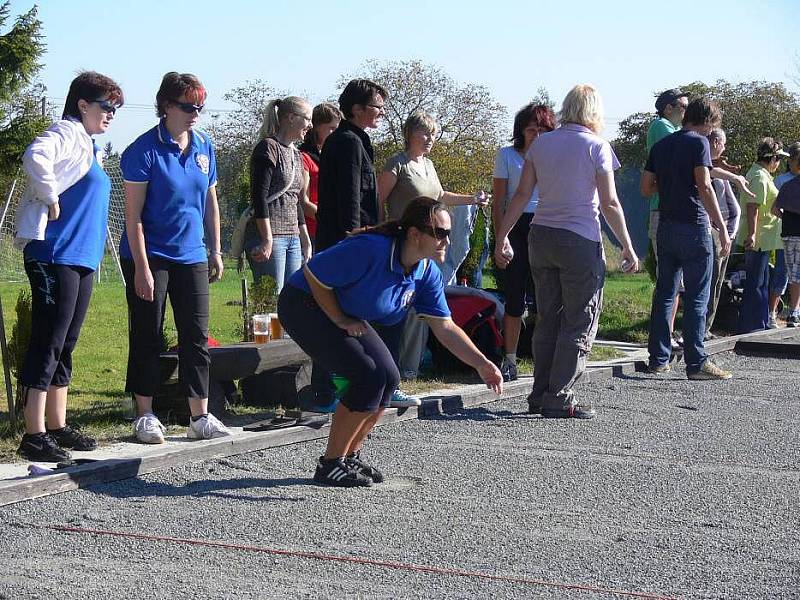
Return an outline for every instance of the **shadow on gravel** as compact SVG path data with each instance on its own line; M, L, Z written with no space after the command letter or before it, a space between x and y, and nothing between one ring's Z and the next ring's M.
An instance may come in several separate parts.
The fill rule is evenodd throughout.
M492 411L483 406L473 408L453 407L445 409L440 412L422 415L418 417L421 420L441 420L464 421L487 421L517 419L522 418L526 419L539 418L526 412L521 412L517 413L506 410Z
M174 497L215 497L257 502L300 502L306 499L302 497L275 495L256 495L252 493L260 489L279 488L293 486L309 486L314 485L310 478L298 478L294 477L269 479L248 477L237 479L192 481L180 486L161 482L150 482L139 479L115 483L91 486L88 490L96 494L119 498ZM236 490L249 490L250 494L236 494Z

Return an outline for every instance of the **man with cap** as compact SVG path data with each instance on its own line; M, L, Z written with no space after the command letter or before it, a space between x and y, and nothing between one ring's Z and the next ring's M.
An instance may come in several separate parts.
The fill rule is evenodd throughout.
M773 214L782 219L782 229L781 236L783 241L785 261L789 284L790 302L790 312L787 318L787 327L800 327L800 176L800 141L788 147L788 171L775 179L775 184L779 191L778 195L772 209Z
M646 141L646 147L648 156L652 148L657 142L678 130L681 126L682 121L688 102L688 95L676 87L663 92L657 97L655 105L658 116L652 121L648 129ZM657 232L659 221L659 198L658 193L654 193L649 200L650 207L649 234L657 269ZM676 295L670 323L670 335L674 328L674 322L679 306L679 296Z
M681 271L685 281L684 330L684 359L688 379L696 380L729 379L733 374L716 366L709 358L704 346L705 321L712 270L713 245L710 230L711 223L718 229L722 255L729 252L731 242L711 183L710 172L712 166L708 135L721 121L721 112L717 104L704 98L697 98L688 104L683 117L683 128L659 141L651 150L641 178L640 191L645 197L659 191L660 219L658 234L658 273L651 314L648 348L650 356L649 371L657 375L670 371L669 321Z

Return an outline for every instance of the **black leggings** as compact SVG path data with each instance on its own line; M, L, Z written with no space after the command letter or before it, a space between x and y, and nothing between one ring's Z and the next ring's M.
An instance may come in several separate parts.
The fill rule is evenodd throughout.
M354 338L333 323L321 309L311 295L290 285L285 285L278 300L278 313L282 325L296 343L316 362L329 372L345 377L351 383L340 402L349 409L358 412L375 412L381 407L387 406L400 380L399 372L391 353L372 326L368 325L364 335Z
M528 236L533 213L523 213L509 234L509 241L514 252L513 259L504 271L503 280L506 297L505 312L512 317L521 317L525 311L526 295L534 299L533 283L529 258Z
M21 374L21 385L45 391L51 386L62 387L70 383L72 372L72 353L76 345L87 310L92 292L94 270L84 267L30 261L25 263L25 270L30 282L32 295L31 332L29 344Z
M129 350L125 391L143 396L154 396L160 383L159 356L162 350L162 334L167 295L172 306L178 336L179 374L179 383L182 394L187 398L208 398L210 356L208 349L209 295L208 263L183 264L155 257L148 257L150 268L154 281L154 298L152 302L137 297L134 284L135 267L132 260L122 260L123 273L126 283L126 296L129 314Z

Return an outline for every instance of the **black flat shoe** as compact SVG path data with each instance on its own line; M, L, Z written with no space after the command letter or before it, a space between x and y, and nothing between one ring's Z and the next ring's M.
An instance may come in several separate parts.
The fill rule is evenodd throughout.
M587 419L591 419L595 417L596 413L593 407L589 407L576 404L568 407L560 408L541 408L541 414L543 418L566 418Z

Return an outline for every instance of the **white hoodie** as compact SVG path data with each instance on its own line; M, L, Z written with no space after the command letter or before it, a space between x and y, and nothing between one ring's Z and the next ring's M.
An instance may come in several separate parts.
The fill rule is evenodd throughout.
M14 246L21 250L30 240L44 240L48 217L48 207L58 202L60 194L69 188L86 175L90 169L94 158L94 144L81 122L75 119L67 118L56 122L32 142L23 155L23 167L27 175L27 184L22 198L16 212Z

